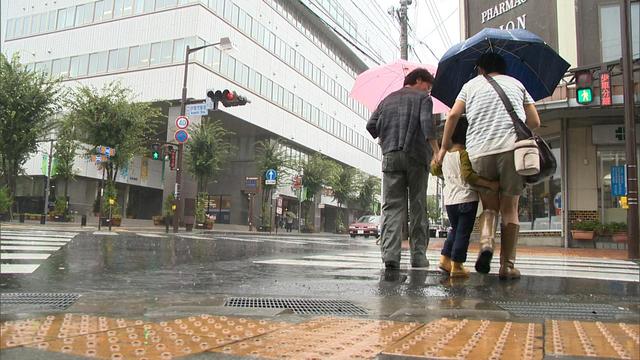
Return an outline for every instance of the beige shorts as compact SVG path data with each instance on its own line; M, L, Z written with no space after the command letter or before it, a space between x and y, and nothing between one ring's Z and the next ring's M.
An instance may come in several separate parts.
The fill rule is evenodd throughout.
M523 177L516 172L514 161L514 154L512 150L506 152L483 156L471 160L473 170L479 175L489 180L499 181L500 185L500 194L510 196L520 196L525 185ZM489 189L477 186L476 191L483 193L491 193Z

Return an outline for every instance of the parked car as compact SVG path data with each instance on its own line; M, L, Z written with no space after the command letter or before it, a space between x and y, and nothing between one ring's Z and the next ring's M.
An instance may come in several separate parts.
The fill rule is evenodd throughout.
M352 238L361 235L366 238L370 236L378 237L380 233L380 216L372 215L366 215L359 218L356 222L352 223L349 227L349 234Z

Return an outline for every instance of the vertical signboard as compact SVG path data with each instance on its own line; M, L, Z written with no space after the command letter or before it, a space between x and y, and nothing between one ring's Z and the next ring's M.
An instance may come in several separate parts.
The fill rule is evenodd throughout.
M608 106L612 105L611 83L610 82L610 73L608 72L604 71L600 73L600 92L601 106Z
M620 196L624 196L627 194L626 185L625 166L611 166L611 186L612 196L616 197Z

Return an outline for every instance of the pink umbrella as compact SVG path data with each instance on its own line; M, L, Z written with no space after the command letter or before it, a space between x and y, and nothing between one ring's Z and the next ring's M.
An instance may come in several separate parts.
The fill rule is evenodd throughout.
M375 111L379 103L389 94L399 89L403 86L404 78L407 74L416 68L420 67L428 69L435 77L436 66L413 63L403 60L398 60L392 63L372 68L358 75L351 91L350 96L364 105L371 111ZM445 113L450 109L437 99L433 98L433 113Z

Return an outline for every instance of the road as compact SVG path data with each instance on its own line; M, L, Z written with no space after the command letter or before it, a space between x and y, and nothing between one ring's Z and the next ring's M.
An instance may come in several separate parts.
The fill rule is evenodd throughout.
M384 271L374 239L351 239L347 236L274 236L254 234L228 235L201 232L172 234L128 231L110 232L85 231L77 232L22 228L2 231L0 288L3 298L0 314L4 324L2 358L31 359L53 355L71 359L62 349L54 353L35 350L34 340L6 344L13 321L42 318L47 315L73 322L70 316L93 316L156 324L160 322L202 315L240 317L299 326L302 333L317 325L330 332L352 326L356 329L377 328L384 320L410 327L404 336L429 326L439 331L471 328L470 338L477 332L512 331L526 336L543 332L545 328L568 332L563 321L583 320L587 334L597 330L605 339L618 338L627 353L638 349L639 283L637 262L588 258L523 255L517 260L524 277L516 281L499 281L495 273L484 275L472 273L468 280L452 281L436 269L438 253L430 251L431 268L411 269L408 265L408 253L404 253L400 271ZM71 298L69 307L47 307L42 304L17 304L16 293L67 293ZM251 355L240 343L186 358L232 357ZM607 324L611 322L629 324L629 334L619 329L591 329L591 324ZM359 355L394 357L393 351L378 345ZM544 353L542 345L531 342L533 358ZM440 355L435 348L418 355ZM530 345L506 345L501 351ZM253 355L270 358L269 354L257 350ZM319 358L341 358L337 353ZM288 353L283 347L278 356ZM406 354L413 354L412 344ZM573 349L568 344L563 353Z

